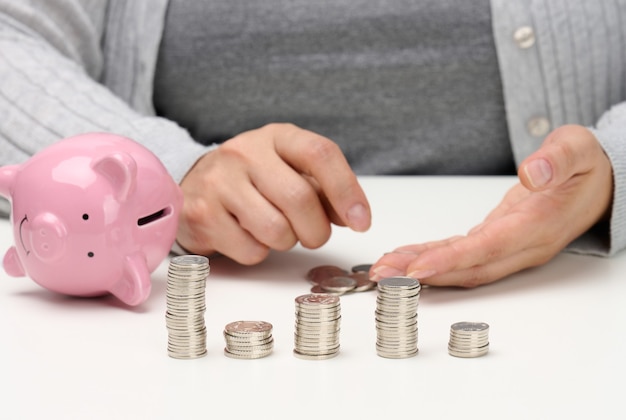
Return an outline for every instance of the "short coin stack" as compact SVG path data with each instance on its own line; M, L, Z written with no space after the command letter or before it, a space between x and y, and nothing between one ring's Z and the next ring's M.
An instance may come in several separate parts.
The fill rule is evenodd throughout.
M210 270L208 257L193 255L184 255L173 257L169 264L166 297L167 302L166 325L168 332L168 355L173 358L182 359L191 359L201 357L206 354L206 329L204 315L206 309L205 292L206 281Z
M410 277L391 277L382 279L378 283L377 307L375 313L377 336L376 348L378 356L395 359L411 357L417 354L418 350L417 344L418 340L417 311L421 287L419 281Z
M450 339L448 345L448 351L450 355L457 357L468 358L479 357L487 354L489 347L489 325L482 322L458 322L451 325L450 332Z
M294 355L299 358L313 360L329 359L337 355L340 347L339 339L341 314L340 300L338 296L327 294L308 294L300 296L295 299L296 317L294 339Z
M272 334L273 327L271 323L260 321L236 321L226 325L223 333L226 343L224 354L229 357L239 359L256 359L268 356L272 352L274 340Z

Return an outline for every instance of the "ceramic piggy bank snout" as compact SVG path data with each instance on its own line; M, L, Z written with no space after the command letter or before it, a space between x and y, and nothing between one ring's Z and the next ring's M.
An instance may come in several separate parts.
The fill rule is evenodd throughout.
M10 200L15 245L8 250L3 261L4 271L13 276L28 276L43 287L63 294L79 296L93 296L111 293L129 305L138 305L148 298L151 287L150 275L168 254L175 239L179 214L182 203L182 192L161 163L152 153L132 140L111 134L91 133L62 140L37 154L22 165L0 167L0 194Z
M26 248L30 250L38 260L45 262L52 262L59 259L63 256L65 248L65 243L67 239L67 229L63 222L53 214L49 213L43 213L36 216L30 223L23 225L23 229L21 229L21 240L24 241Z

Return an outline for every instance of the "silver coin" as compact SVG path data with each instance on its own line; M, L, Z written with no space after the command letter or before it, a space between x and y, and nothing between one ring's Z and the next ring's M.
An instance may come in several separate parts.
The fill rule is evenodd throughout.
M297 317L295 325L298 331L313 331L318 333L322 333L330 331L335 331L339 330L340 326L340 318L333 319L329 319L325 321L317 322L310 322L304 321Z
M335 338L322 341L295 339L296 346L296 350L309 354L314 353L325 353L334 350L338 349L339 345L339 341Z
M168 356L172 358L179 359L194 359L201 358L205 356L206 356L207 352L206 350L202 352L203 351L191 353L179 353L175 351L169 351L168 349Z
M318 335L314 334L298 332L294 332L294 342L299 343L304 343L310 346L317 346L319 345L326 346L338 343L339 341L339 332L335 332L326 334L322 334Z
M272 335L269 335L261 338L249 337L244 338L232 336L228 334L223 334L226 343L231 344L234 346L259 347L265 346L273 343L274 339Z
M361 272L365 273L369 273L370 269L372 266L372 264L359 264L351 267L353 268L351 268L352 273L361 273Z
M411 352L417 349L417 340L412 340L408 341L390 343L386 342L384 343L379 341L378 340L376 344L378 350L379 349L390 352L392 351L405 352Z
M326 354L307 354L301 353L296 350L293 351L294 356L301 359L308 360L324 360L333 358L337 356L338 355L338 351Z
M272 340L272 342L262 345L249 346L245 345L237 345L230 342L227 342L226 348L232 353L241 353L245 354L252 353L266 353L273 349L274 345Z
M353 290L355 292L363 292L375 289L377 286L377 282L373 281L369 279L369 274L366 272L359 271L361 272L356 272L351 274L350 277L356 280L357 284Z
M340 305L335 305L331 307L318 307L311 305L296 305L296 309L295 314L304 318L317 318L321 316L326 317L339 316L341 312Z
M451 325L451 330L456 332L460 331L467 332L480 332L489 330L489 324L482 322L470 322L465 321L461 322L457 322Z
M467 344L476 342L481 341L488 341L489 339L488 335L482 336L460 336L451 334L450 336L450 340L453 341L461 343L467 343Z
M403 289L419 288L420 282L416 279L411 277L401 276L395 276L393 277L389 277L381 279L378 283L379 287L386 288L405 288Z
M413 357L417 355L418 353L418 349L417 349L410 351L401 352L395 351L387 351L380 349L377 348L377 355L384 358L395 359L400 359Z
M473 339L467 338L461 339L454 337L450 337L449 342L452 342L459 346L470 347L470 346L474 346L480 343L490 342L489 341L489 337L483 337L479 339Z
M226 325L225 330L232 334L239 333L259 333L271 331L273 327L271 323L266 322L262 321L236 321L230 323Z
M263 358L268 356L272 353L271 351L265 352L260 352L240 353L236 353L230 352L226 347L224 350L224 355L230 358L242 360L250 360Z
M479 357L483 356L487 354L489 350L489 349L488 345L487 347L480 350L470 351L464 352L466 351L460 351L456 349L452 348L448 348L448 353L452 356L462 358L472 358Z
M176 266L201 266L209 264L209 260L206 256L192 255L179 255L181 256L176 256L171 259L170 264Z
M295 300L298 305L310 306L325 307L329 307L337 305L340 301L339 297L327 294L308 294L306 295L298 296Z

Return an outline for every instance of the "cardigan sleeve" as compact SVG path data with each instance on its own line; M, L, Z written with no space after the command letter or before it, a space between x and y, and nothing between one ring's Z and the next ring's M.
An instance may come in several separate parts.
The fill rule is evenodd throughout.
M575 252L580 252L604 255L612 255L626 248L626 101L614 106L603 115L595 127L589 127L599 141L612 164L613 178L613 201L609 226L597 226L597 235L593 235L594 232L590 232L573 242L567 250ZM609 238L605 240L607 230Z
M60 139L82 133L98 131L115 133L131 138L145 146L156 154L176 181L180 182L188 170L209 148L194 142L188 132L173 122L135 109L101 81L116 61L107 64L106 60L115 60L115 55L104 59L105 53L100 50L105 26L103 10L89 10L80 2L73 0L20 2L0 0L0 122L0 166L21 163L40 150ZM0 211L7 212L6 202L0 205Z
M600 223L572 242L565 250L572 252L608 256L626 248L626 104L626 61L622 59L626 54L621 22L626 19L626 0L607 2L571 2L544 0L523 1L491 0L493 29L501 73L510 139L517 163L539 148L550 130L565 124L578 124L591 128L611 162L613 173L613 199L610 222Z

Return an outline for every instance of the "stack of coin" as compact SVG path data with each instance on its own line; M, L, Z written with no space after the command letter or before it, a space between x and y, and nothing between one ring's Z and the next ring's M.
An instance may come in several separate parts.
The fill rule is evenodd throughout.
M272 334L273 327L271 323L260 321L236 321L226 325L223 333L226 343L224 354L229 357L240 359L255 359L267 356L272 353L274 340Z
M314 360L328 359L337 355L340 347L339 339L341 315L340 300L338 296L327 294L308 294L300 296L295 299L296 317L294 339L295 346L293 351L295 356L300 358Z
M339 267L332 265L324 265L315 267L309 270L306 276L307 280L312 284L311 293L326 293L336 295L342 295L351 292L362 292L372 290L376 287L376 282L370 280L368 272L371 264L361 264L352 267L351 272Z
M489 325L482 322L458 322L451 325L450 332L450 339L448 345L448 351L450 355L457 357L468 358L479 357L487 354L489 347Z
M375 313L377 336L376 349L379 356L387 358L407 358L416 355L418 351L417 343L418 339L417 310L421 287L419 281L410 277L391 277L382 279L378 283L377 307Z
M180 359L191 359L201 357L206 354L206 329L204 315L206 309L205 292L206 281L210 270L208 257L193 255L184 255L173 257L169 264L166 297L167 304L166 319L166 324L168 332L168 353L170 357Z

